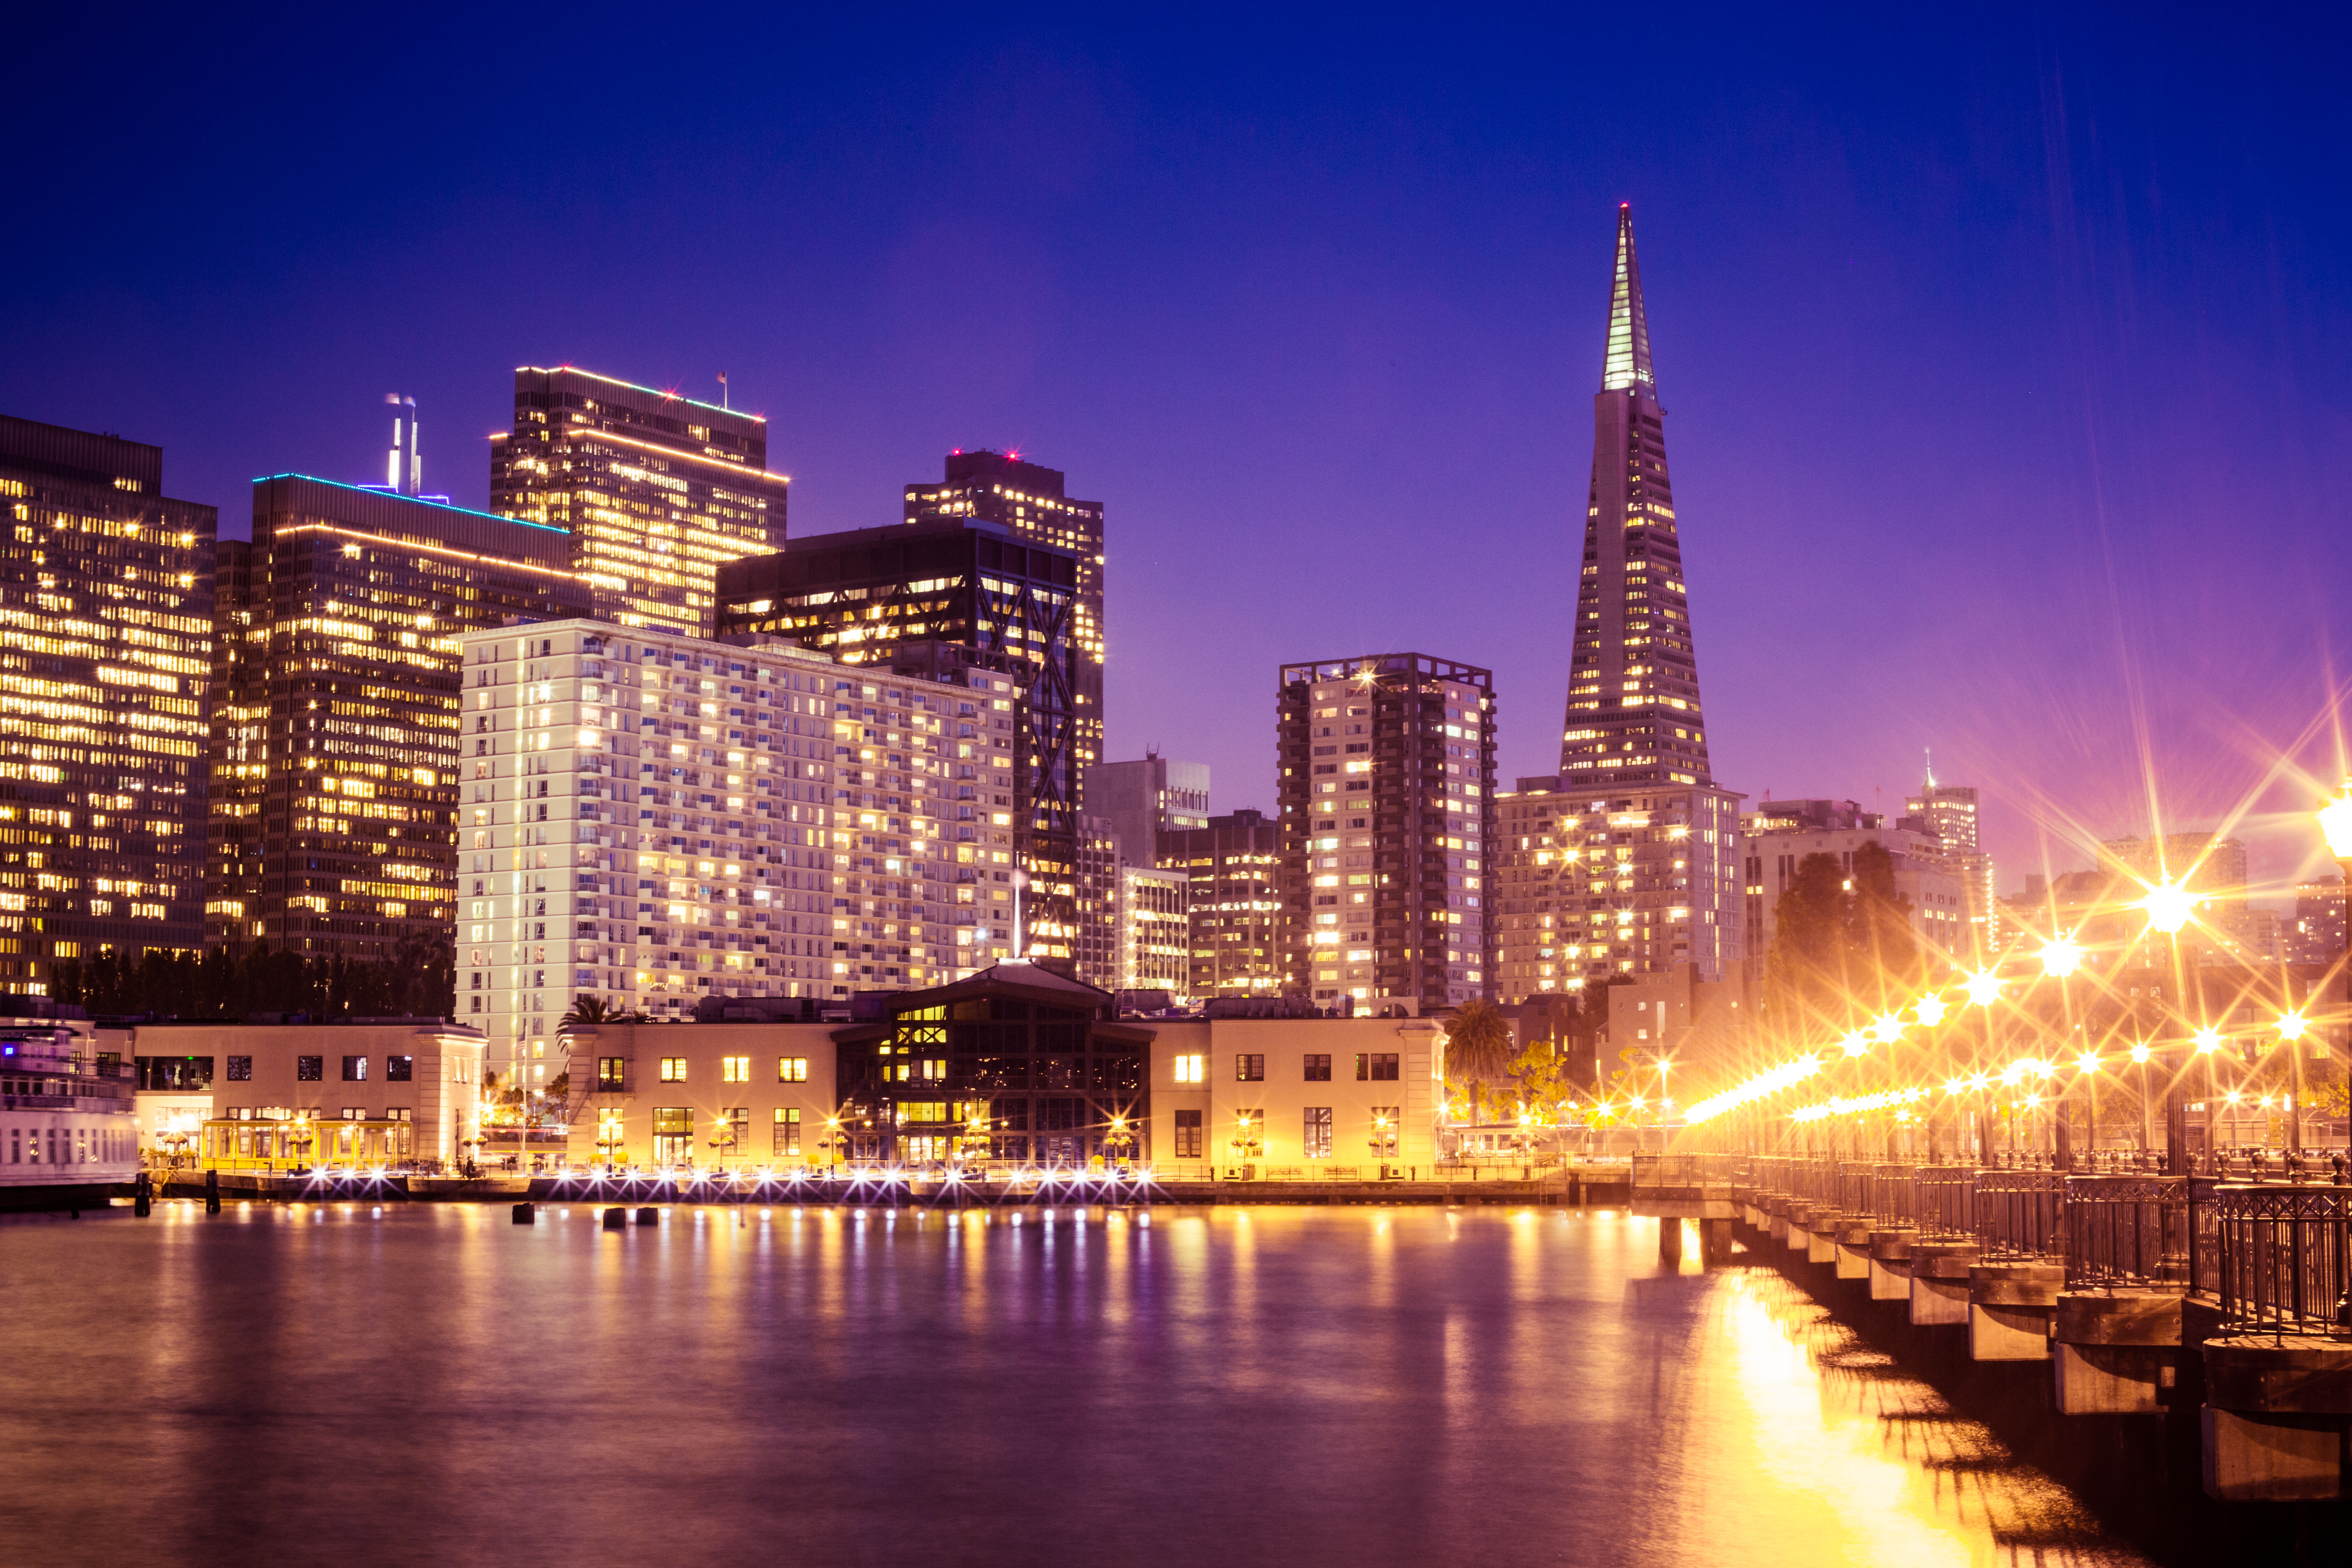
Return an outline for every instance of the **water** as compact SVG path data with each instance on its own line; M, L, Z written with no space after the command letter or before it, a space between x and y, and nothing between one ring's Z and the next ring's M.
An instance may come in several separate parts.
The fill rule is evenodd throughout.
M1032 1218L671 1207L660 1228L605 1233L588 1207L547 1207L536 1228L512 1227L503 1207L233 1206L217 1218L176 1203L155 1215L18 1221L0 1229L12 1351L0 1363L10 1480L0 1491L0 1554L16 1561L613 1563L820 1563L1874 1564L2137 1562L2067 1492L1858 1347L1776 1273L1658 1264L1654 1224L1604 1211L1247 1208Z

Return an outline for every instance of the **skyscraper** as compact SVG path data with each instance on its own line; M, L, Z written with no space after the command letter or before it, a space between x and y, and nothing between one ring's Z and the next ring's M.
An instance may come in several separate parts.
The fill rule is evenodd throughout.
M1255 809L1208 819L1203 826L1161 832L1157 849L1160 867L1187 875L1191 955L1190 994L1199 998L1268 998L1279 995L1282 980L1279 881L1281 847L1278 823Z
M1013 829L1024 887L1022 953L1068 973L1079 956L1079 780L1074 752L1076 651L1072 644L1078 560L1061 547L1023 541L1005 527L960 516L796 539L781 553L731 563L719 574L720 634L731 638L761 634L786 638L855 664L975 686L984 717L1008 719L1008 735L962 718L940 765L952 769L952 821Z
M1326 1006L1397 998L1436 1009L1491 995L1491 937L1484 870L1496 820L1493 788L1496 706L1490 671L1416 653L1354 657L1281 667L1277 696L1281 861L1279 887L1285 990Z
M1076 562L1068 673L1072 717L1069 748L1076 768L1082 770L1102 758L1105 638L1104 635L1104 515L1102 503L1068 498L1064 473L1009 455L982 450L950 454L940 483L906 486L903 514L908 524L941 517L972 519L999 524L1018 538L1068 552Z
M1563 893L1581 893L1581 910L1558 912L1561 948L1574 954L1586 977L1657 973L1691 962L1710 980L1740 957L1737 794L1715 787L1709 767L1688 601L1630 210L1621 205L1601 390L1595 396L1595 433L1559 789L1569 799L1569 828L1582 838Z
M0 988L45 995L58 960L197 947L202 935L204 684L211 649L215 507L162 497L160 447L21 419L0 417L0 502L11 522L0 549Z
M1906 813L1942 841L1947 867L1967 888L1969 939L1958 950L1962 956L1981 963L1994 952L1993 912L1995 907L1994 871L1990 856L1983 852L1979 839L1979 793L1976 788L1937 784L1929 769L1919 793L1906 800Z
M255 481L251 542L223 541L217 574L205 925L208 943L269 942L277 950L375 961L448 941L453 927L460 752L459 634L470 628L587 613L593 599L559 529L307 476L284 475Z
M514 430L491 437L491 509L567 533L572 567L594 584L598 615L625 626L667 628L703 637L712 634L716 572L726 562L782 549L785 538L788 476L768 471L765 419L572 368L516 370Z
M1169 760L1153 752L1138 760L1096 764L1085 770L1083 794L1087 813L1108 820L1122 857L1130 864L1147 867L1156 864L1160 834L1199 829L1207 823L1211 773L1208 765Z

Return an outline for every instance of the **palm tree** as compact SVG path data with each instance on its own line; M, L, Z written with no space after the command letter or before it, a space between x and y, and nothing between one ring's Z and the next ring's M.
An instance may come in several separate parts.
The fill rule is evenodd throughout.
M571 1008L559 1021L559 1034L567 1034L575 1028L594 1026L620 1020L619 1009L600 997L583 993L576 994Z
M1480 998L1467 1004L1448 1022L1445 1055L1445 1078L1450 1084L1469 1089L1474 1122L1483 1120L1483 1108L1489 1084L1499 1086L1509 1075L1511 1033L1508 1022L1491 1003Z

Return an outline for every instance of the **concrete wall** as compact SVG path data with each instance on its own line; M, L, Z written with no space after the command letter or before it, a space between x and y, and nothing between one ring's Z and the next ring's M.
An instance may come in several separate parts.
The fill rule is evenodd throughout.
M1203 1174L1238 1165L1256 1166L1259 1176L1310 1176L1319 1171L1361 1166L1370 1176L1381 1163L1429 1167L1435 1161L1435 1120L1441 1102L1442 1030L1433 1019L1186 1020L1159 1024L1151 1055L1151 1161L1163 1174ZM1202 1150L1197 1159L1178 1153L1175 1112L1198 1111L1203 1118ZM1306 1144L1307 1108L1331 1112L1332 1141L1329 1155L1309 1155ZM1372 1149L1374 1107L1399 1111L1396 1153L1388 1155ZM1355 1078L1357 1055L1397 1055L1396 1081ZM1235 1148L1244 1111L1259 1113L1256 1154ZM1329 1057L1329 1081L1308 1081L1304 1074L1308 1055ZM1236 1064L1243 1056L1263 1058L1263 1079L1244 1080ZM1190 1081L1190 1065L1198 1061L1200 1082Z

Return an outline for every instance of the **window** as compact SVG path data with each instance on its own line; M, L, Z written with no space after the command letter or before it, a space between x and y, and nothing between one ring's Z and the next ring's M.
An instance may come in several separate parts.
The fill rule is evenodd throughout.
M396 1055L385 1058L385 1078L387 1082L413 1082L413 1056Z
M748 1082L750 1079L750 1056L729 1056L721 1058L721 1082L733 1083Z
M252 1074L252 1056L232 1056L226 1058L226 1080L233 1082L250 1082Z
M1174 1157L1180 1159L1199 1159L1202 1157L1203 1134L1203 1113L1198 1110L1179 1110L1174 1113Z
M664 1082L682 1082L686 1081L688 1069L687 1059L682 1057L665 1057L660 1059L659 1071L660 1081Z
M748 1128L750 1113L748 1107L729 1107L719 1112L717 1125L714 1129L714 1149L722 1156L741 1155L749 1144Z
M1372 1153L1382 1158L1391 1158L1397 1155L1403 1108L1397 1106L1372 1106L1370 1112L1370 1134L1367 1144Z
M1178 1083L1200 1083L1204 1082L1205 1057L1201 1054L1176 1055L1172 1060L1174 1082Z
M1263 1134L1265 1126L1263 1109L1244 1109L1235 1112L1234 1134L1231 1141L1233 1151L1237 1158L1249 1159L1264 1155Z
M343 1082L366 1082L368 1077L367 1058L363 1056L343 1056L341 1060L341 1077Z
M1304 1081L1311 1082L1327 1082L1331 1081L1331 1055L1310 1053L1304 1056Z
M808 1070L808 1059L802 1057L779 1057L778 1061L778 1082L803 1082L807 1081Z
M688 1164L693 1157L693 1113L690 1107L656 1107L654 1111L654 1155L657 1165Z
M1331 1107L1305 1107L1303 1114L1303 1145L1305 1157L1311 1159L1332 1157L1333 1113Z
M1236 1082L1259 1082L1264 1080L1264 1054L1236 1054Z
M600 1108L597 1113L597 1146L606 1159L611 1159L625 1146L625 1112L617 1108Z
M323 1074L323 1055L297 1055L297 1077L299 1082L321 1082Z
M625 1089L626 1079L626 1059L616 1057L601 1057L597 1062L597 1087L600 1092L616 1092Z
M1355 1077L1358 1082L1376 1081L1390 1082L1398 1080L1398 1053L1358 1053L1355 1058Z
M802 1110L796 1107L778 1108L774 1113L772 1151L774 1155L797 1156L801 1154Z

